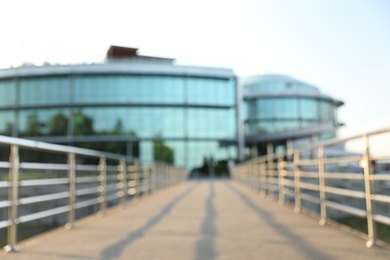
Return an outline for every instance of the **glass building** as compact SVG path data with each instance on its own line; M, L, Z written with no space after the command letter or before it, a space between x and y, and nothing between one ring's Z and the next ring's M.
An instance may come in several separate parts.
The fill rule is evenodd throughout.
M265 153L270 142L276 149L286 149L289 143L296 143L300 140L322 140L336 137L338 127L337 108L344 103L320 92L318 88L286 76L278 75L266 75L241 79L239 85L233 71L229 69L180 66L175 64L173 59L137 55L137 49L111 46L107 53L107 61L100 64L70 65L27 66L0 70L0 134L5 135L125 154L140 158L144 161L160 160L184 167L193 172L209 172L213 166L216 173L226 171L227 159L240 159Z
M191 67L175 65L171 59L139 56L136 49L116 47L112 46L108 53L106 62L101 64L49 66L30 66L0 70L0 134L31 139L127 154L148 161L155 159L175 164L191 170L202 167L211 158L215 163L230 158L237 158L237 144L239 139L237 113L238 106L236 77L231 69L226 69Z
M299 140L304 143L313 139L319 141L337 137L337 129L340 125L337 118L337 108L344 103L322 93L319 89L306 83L297 80L283 75L264 75L247 78L241 81L241 85L243 93L244 107L244 118L245 140L246 146L252 150L252 154L265 154L267 143L272 143L282 149L286 148L288 141Z

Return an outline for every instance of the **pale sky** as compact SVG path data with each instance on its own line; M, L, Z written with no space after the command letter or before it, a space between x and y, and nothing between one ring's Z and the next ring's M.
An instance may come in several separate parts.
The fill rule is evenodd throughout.
M1 30L0 51L0 68L17 66L24 62L39 64L46 62L66 64L73 63L86 63L102 61L109 46L118 45L138 48L141 55L159 56L173 58L181 65L211 66L232 68L238 76L246 76L269 73L285 74L319 87L321 91L346 102L339 112L340 121L347 125L340 130L341 137L390 126L390 0L177 0L93 0L33 0L1 0L0 5L0 26Z

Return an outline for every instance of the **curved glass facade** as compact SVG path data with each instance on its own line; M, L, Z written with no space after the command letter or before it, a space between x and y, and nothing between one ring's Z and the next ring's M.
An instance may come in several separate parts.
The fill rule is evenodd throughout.
M123 65L119 70L112 69L109 64L77 66L57 66L14 69L0 71L0 121L0 134L22 137L51 142L69 144L114 152L123 152L147 160L158 159L191 169L202 166L204 158L213 156L215 161L237 156L237 127L236 78L231 70L217 69L203 69L170 65L161 66L161 74L155 68L151 72L145 64L135 71ZM235 144L227 147L222 143Z
M280 133L284 133L288 137L288 132L311 128L317 128L324 125L329 126L325 133L321 133L317 136L321 139L325 138L328 139L336 136L337 121L336 114L336 108L342 103L320 93L320 91L315 87L285 76L271 75L264 75L266 76L255 77L243 82L245 106L244 112L245 132L246 136L263 135L271 135Z

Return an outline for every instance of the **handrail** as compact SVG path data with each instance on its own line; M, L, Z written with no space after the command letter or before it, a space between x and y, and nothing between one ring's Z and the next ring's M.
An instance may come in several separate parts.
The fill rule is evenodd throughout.
M114 205L124 206L130 200L176 184L186 179L187 174L185 169L174 167L161 162L145 163L136 158L128 156L80 148L34 141L6 136L0 136L0 147L9 147L9 161L0 161L0 169L8 169L9 175L0 175L0 189L7 189L9 194L8 199L0 198L0 210L8 209L8 219L0 219L0 228L8 228L7 245L4 249L8 252L18 252L17 241L17 234L18 224L62 214L67 214L66 228L72 228L75 224L76 212L84 207L94 206L99 209L99 213L103 216L107 207ZM59 163L47 162L36 162L26 161L20 156L20 152L25 150L41 152L54 152L63 156L63 162ZM29 205L34 205L45 202L45 208L34 209ZM32 177L27 173L34 173ZM42 192L37 194L36 189Z
M380 208L375 208L375 204L380 202L390 208L390 173L381 172L374 167L374 163L385 163L389 164L390 156L372 156L369 141L371 137L383 138L383 134L390 134L390 128L386 128L359 135L341 139L337 139L289 150L285 152L276 154L273 150L268 148L268 154L251 159L236 166L231 173L233 179L256 190L261 194L277 199L280 205L291 201L294 205L294 212L299 213L303 207L316 212L320 217L320 224L324 225L329 219L329 209L335 210L357 216L366 218L368 230L366 246L371 247L380 242L377 235L376 222L386 225L390 225L390 212ZM344 145L352 141L359 141L363 143L363 149L352 155L346 152L343 154L328 156L326 151L328 147L340 144ZM351 199L355 200L354 204L348 203Z

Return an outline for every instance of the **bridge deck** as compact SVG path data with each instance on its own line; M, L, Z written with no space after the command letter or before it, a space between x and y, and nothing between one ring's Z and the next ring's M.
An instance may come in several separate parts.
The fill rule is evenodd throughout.
M124 209L110 209L104 217L92 216L78 221L73 230L58 229L19 243L21 251L15 254L0 253L0 259L126 259L277 259L390 259L390 250L382 248L366 249L364 240L331 226L322 227L318 225L318 220L303 214L297 215L293 213L291 208L279 206L273 201L259 198L256 194L230 181L217 180L213 181L192 181L176 186L144 199L139 203L129 205Z

